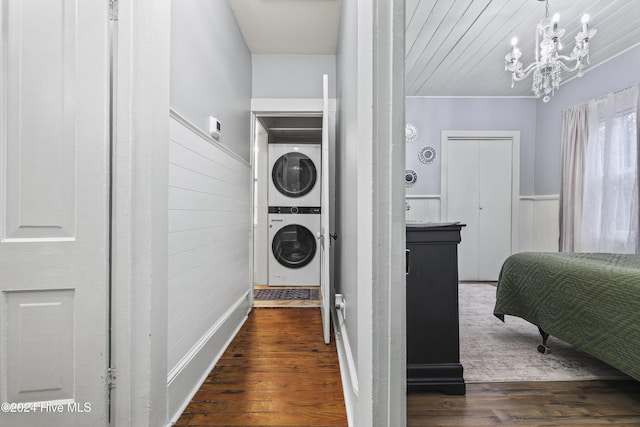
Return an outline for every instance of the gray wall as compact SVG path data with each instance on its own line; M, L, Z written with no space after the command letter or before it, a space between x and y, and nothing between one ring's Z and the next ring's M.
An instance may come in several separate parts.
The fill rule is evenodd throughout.
M617 90L625 88L640 81L640 45L598 67L588 69L583 77L575 79L561 86L549 103L543 103L541 100L537 101L537 117L535 167L535 194L543 195L548 194L556 194L560 193L561 169L561 148L560 144L562 128L562 110Z
M337 49L336 67L338 80L337 84L336 155L336 231L339 237L335 246L335 291L344 295L348 315L345 324L350 343L354 362L358 360L357 300L358 296L357 277L357 203L358 135L357 82L357 2L343 1L341 23Z
M170 107L198 129L194 129L166 112L171 125L169 146L168 249L169 254L167 372L170 414L174 421L190 397L192 391L211 368L212 361L219 357L233 334L244 320L249 309L248 294L251 282L249 271L251 249L249 241L236 236L248 236L251 230L251 201L252 181L250 159L251 56L227 1L193 0L172 0L171 7ZM221 145L237 154L238 159L197 131L208 132L210 114L222 121Z
M416 125L418 132L417 140L406 145L407 169L415 170L419 178L414 186L407 189L407 195L440 195L440 182L441 166L440 159L441 131L446 130L486 130L521 131L520 195L534 195L534 167L535 149L536 99L512 98L410 98L406 99L406 122ZM432 164L426 165L418 161L418 150L427 145L434 147L437 151L437 158Z
M335 98L335 83L336 59L334 55L253 55L252 98L322 98L322 74L329 74L329 98Z
M250 110L252 62L251 55L238 26L234 15L227 1L193 0L173 0L171 10L171 83L170 102L171 108L202 130L208 133L209 115L218 118L222 124L222 134L220 142L249 162L250 152Z

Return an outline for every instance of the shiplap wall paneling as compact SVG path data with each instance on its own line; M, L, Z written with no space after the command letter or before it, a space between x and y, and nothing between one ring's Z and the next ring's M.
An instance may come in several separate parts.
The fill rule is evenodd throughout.
M436 222L440 221L440 199L439 195L420 195L416 196L406 196L406 220L409 221L432 222Z
M241 320L229 309L234 307L245 315L249 307L246 298L250 285L251 219L251 202L252 180L250 165L227 150L174 114L170 122L169 177L169 269L168 366L170 387L178 374L197 379L197 372L206 369L206 366L190 366L191 360L198 360L198 351L203 348L216 354L224 349L207 347L207 340L219 342L218 347L224 345L230 337L215 336L219 330L228 335L237 328L228 326L221 319L230 319L237 324ZM174 407L181 402L170 402L170 406ZM170 396L181 394L170 390ZM188 384L183 391L191 391Z
M558 194L548 196L537 196L534 201L533 218L534 220L532 233L534 237L534 244L537 251L542 251L555 252L559 251L559 217L560 203Z
M543 195L541 196L522 196L520 199L520 224L519 228L520 236L520 242L519 251L523 252L528 251L557 252L559 249L559 195Z
M533 197L520 197L520 220L518 228L519 236L519 246L517 249L518 252L528 252L536 250L534 232L534 201Z

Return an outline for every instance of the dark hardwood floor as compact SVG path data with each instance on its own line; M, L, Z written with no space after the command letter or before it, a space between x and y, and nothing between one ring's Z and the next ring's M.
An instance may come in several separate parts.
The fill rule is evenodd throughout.
M437 393L412 393L407 396L407 426L555 426L602 426L607 425L630 426L640 426L640 383L633 381L582 381L580 382L531 382L468 384L466 396L449 396Z
M335 344L325 345L322 340L319 308L259 308L253 310L247 321L178 421L176 426L347 426L340 374ZM467 384L467 396L453 396L437 393L410 393L407 398L407 426L594 426L614 425L623 426L640 426L640 383L625 381L583 381L579 382L531 382Z
M256 308L199 390L176 424L178 426L347 426L347 422L338 359L334 340L329 346L323 343L319 308Z

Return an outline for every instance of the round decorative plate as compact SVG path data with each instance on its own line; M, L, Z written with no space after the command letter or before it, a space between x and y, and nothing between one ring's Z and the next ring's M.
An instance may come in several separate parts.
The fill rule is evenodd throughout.
M420 161L424 164L429 164L433 163L436 158L437 153L436 152L435 148L434 148L430 146L425 146L420 149L418 153L418 157Z
M405 139L406 143L409 143L415 141L418 135L418 131L416 126L414 124L408 123L407 123L405 127Z
M416 184L417 179L417 175L415 171L413 170L406 170L405 173L405 181L406 187L411 187Z

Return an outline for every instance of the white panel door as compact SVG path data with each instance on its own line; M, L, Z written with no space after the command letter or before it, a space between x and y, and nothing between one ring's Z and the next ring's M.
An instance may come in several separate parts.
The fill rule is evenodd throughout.
M329 123L328 100L328 75L323 75L323 105L322 128L322 155L321 208L320 257L321 269L320 291L321 297L321 310L323 329L324 342L328 344L330 343L330 274L330 222L329 171Z
M447 216L446 221L459 221L467 225L461 232L462 240L458 248L459 270L459 280L469 280L492 281L497 280L502 263L511 253L512 229L512 143L511 139L481 140L452 139L447 141Z
M478 180L479 170L479 146L478 141L454 140L448 140L447 145L448 190L447 199L447 221L458 221L467 225L461 231L462 242L458 247L458 261L459 269L458 274L460 280L472 280L478 276L478 262L477 249L479 245L478 239L479 197L479 184Z
M9 403L0 413L0 425L14 426L73 425L106 425L108 410L107 366L108 356L108 314L109 128L108 11L107 2L91 2L76 0L0 0L1 67L0 85L0 253L0 401ZM24 402L38 402L36 406L25 406Z
M512 214L511 210L512 198L512 140L507 140L480 141L479 160L479 216L478 241L480 245L478 249L478 280L487 281L497 280L502 264L511 253L512 231Z

